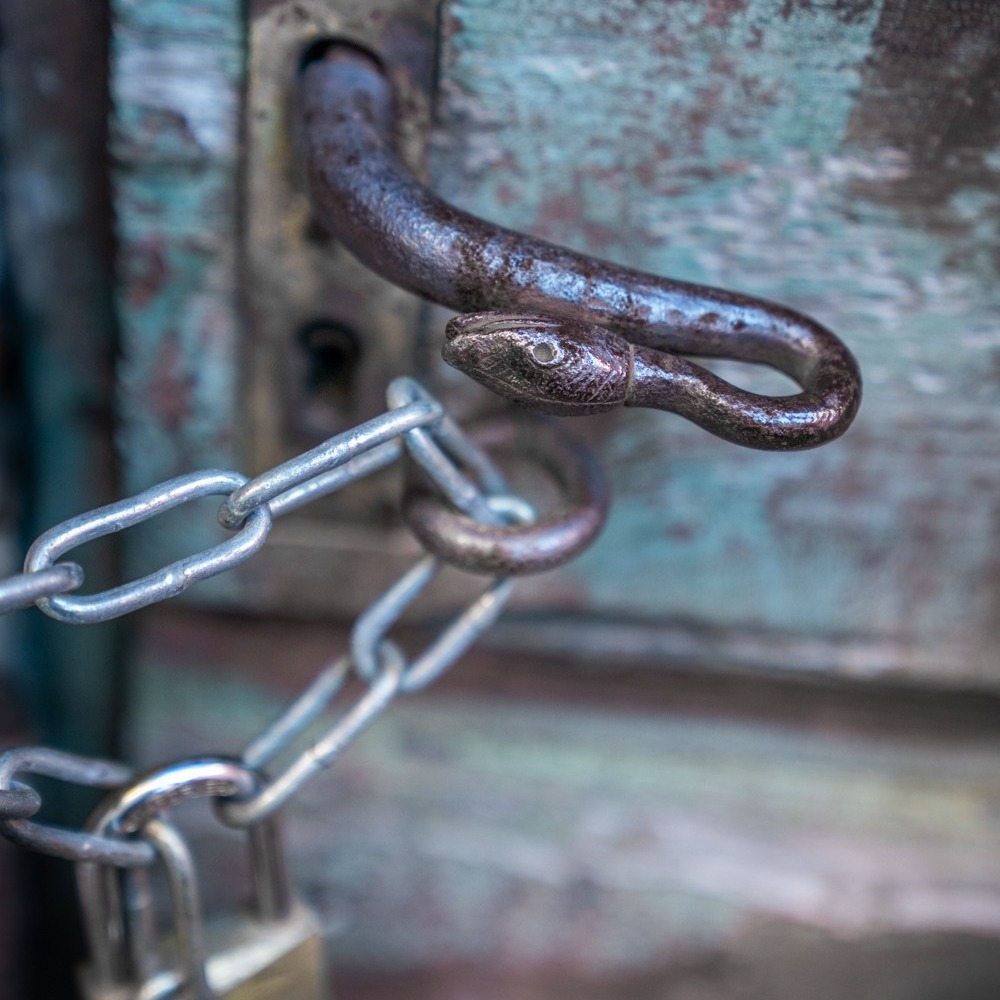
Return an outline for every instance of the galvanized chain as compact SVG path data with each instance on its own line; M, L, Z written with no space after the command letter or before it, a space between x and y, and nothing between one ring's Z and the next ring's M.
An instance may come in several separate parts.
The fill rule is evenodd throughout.
M582 493L574 486L562 512L537 523L532 505L512 493L492 459L449 418L438 401L413 379L399 377L387 389L389 411L251 479L230 470L208 470L172 479L130 498L72 518L43 533L29 549L23 574L0 581L0 614L33 603L50 616L72 624L104 621L176 595L197 581L228 571L252 556L266 541L273 519L396 462L405 452L423 472L435 491L484 532L455 559L441 546L431 546L437 554L423 558L360 615L353 627L348 651L324 668L292 705L245 749L239 765L256 772L292 746L347 686L353 672L359 692L320 738L312 741L275 777L244 788L215 788L211 793L224 820L234 826L257 828L318 772L324 769L401 694L421 690L442 675L496 620L515 586L509 574L551 566L578 553L598 531L608 504L599 475L572 447L566 450L564 482L593 484ZM33 772L92 787L117 788L132 780L131 771L116 763L83 758L44 748L22 747L0 754L0 833L20 845L75 861L93 861L120 867L146 867L159 856L153 840L95 831L61 830L31 820L43 804L37 792L16 778ZM55 561L80 544L143 522L197 497L221 494L220 521L233 537L133 582L87 597L73 595L84 581L78 564ZM420 655L409 661L387 636L391 628L442 567L444 559L492 577L481 595L469 603ZM483 540L506 544L522 530L533 558L508 560L498 572L496 554Z
M30 606L40 600L57 596L78 588L83 582L83 570L77 563L55 563L50 568L28 572L9 577L0 583L0 616Z

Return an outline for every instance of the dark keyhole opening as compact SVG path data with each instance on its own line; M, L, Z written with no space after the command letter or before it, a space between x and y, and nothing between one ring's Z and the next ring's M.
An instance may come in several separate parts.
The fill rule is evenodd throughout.
M355 381L361 354L359 339L349 326L333 321L320 320L308 324L299 331L299 342L305 356L304 386L309 408L317 417L323 411L332 418L341 415L351 408Z

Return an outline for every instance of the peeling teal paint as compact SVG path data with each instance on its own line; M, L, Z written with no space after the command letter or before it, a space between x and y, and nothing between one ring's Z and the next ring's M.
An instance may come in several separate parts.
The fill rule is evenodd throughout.
M854 123L884 3L775 5L771 2L583 5L457 0L450 4L434 174L438 188L478 214L659 274L743 290L798 306L832 327L857 353L867 385L857 426L840 442L806 455L753 455L719 445L675 418L627 412L608 426L616 496L607 530L595 548L562 573L567 586L587 595L587 608L601 616L765 630L774 634L881 637L897 644L898 657L926 675L997 675L995 579L1000 561L998 433L1000 429L1000 286L996 248L1000 238L1000 184L961 187L938 205L920 187L923 165L907 150L864 142ZM957 156L935 168L943 177L956 168ZM998 149L984 151L983 162L996 164Z
M239 314L237 279L238 189L245 22L242 4L225 1L139 3L122 0L114 4L112 87L114 105L113 152L116 162L114 182L120 244L119 307L123 329L122 358L119 368L121 425L120 442L127 491L136 492L166 478L206 467L234 467L236 450ZM153 550L160 562L217 540L217 525L192 519L188 532L149 527L144 542L130 551ZM232 591L232 581L217 581L204 591Z
M177 38L202 44L209 50L225 51L225 43L238 44L243 32L243 3L239 0L114 0L114 14L116 31L120 32L122 28L128 29L152 43L165 42Z
M770 0L727 5L686 2L663 4L617 3L613 5L535 4L522 0L495 3L460 0L447 6L455 26L446 59L446 86L461 92L450 108L451 142L465 146L463 159L437 160L440 183L451 192L468 191L476 210L519 227L547 225L579 240L579 222L607 226L609 256L634 256L641 234L671 234L674 219L709 210L745 184L745 171L782 161L788 149L821 155L836 145L844 133L878 13L874 5L866 16L846 25L832 11L799 11L782 20ZM672 238L669 263L686 278L701 270L684 256L698 251L696 242ZM569 193L573 199L562 220L546 220L546 202ZM512 182L502 165L513 169L518 191L514 204L503 192ZM666 247L655 244L648 252L661 261ZM636 198L637 177L646 197Z

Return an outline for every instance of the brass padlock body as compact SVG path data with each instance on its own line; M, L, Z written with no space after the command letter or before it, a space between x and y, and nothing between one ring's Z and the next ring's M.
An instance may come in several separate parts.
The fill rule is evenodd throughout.
M329 979L321 926L314 912L297 900L286 918L262 924L234 914L208 921L205 928L208 983L218 1000L330 1000ZM81 989L86 1000L178 1000L181 983L176 967L158 973L144 983L126 986L102 987L86 969L81 979ZM174 952L173 942L167 940L163 949L168 955Z

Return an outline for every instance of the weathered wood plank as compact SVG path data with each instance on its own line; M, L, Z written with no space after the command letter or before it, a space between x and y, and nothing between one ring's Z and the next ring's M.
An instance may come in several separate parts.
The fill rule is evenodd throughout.
M489 218L653 271L738 288L790 302L829 324L857 351L866 378L866 398L856 427L844 440L814 453L782 456L743 453L665 416L632 412L576 425L601 446L616 483L615 509L603 541L573 567L524 585L515 601L515 638L533 649L549 644L556 624L564 648L613 650L628 629L635 660L834 671L851 676L898 674L935 683L996 686L998 531L997 258L997 13L988 5L947 6L900 0L775 4L761 0L643 4L455 0L444 7L434 178L439 190ZM206 464L248 465L241 432L276 455L302 441L280 429L285 388L255 380L255 402L243 406L235 396L240 358L237 200L243 14L232 0L193 3L178 20L175 4L119 2L116 8L117 198L122 247L124 449L130 487ZM323 587L331 560L372 593L410 557L354 510L347 520L318 518L279 528L257 574L214 591L214 598L308 614L352 612L355 590ZM310 28L337 19L312 3L294 15ZM282 23L285 4L256 7L260 28ZM287 161L290 137L281 131L260 148ZM263 399L269 431L253 434L253 410ZM449 398L463 390L444 378Z
M812 638L826 642L827 668L847 673L902 671L931 680L997 684L996 636L998 398L996 368L1000 339L996 246L1000 157L997 105L1000 28L995 7L901 2L596 4L458 1L448 3L435 176L440 189L482 215L657 273L744 289L809 310L843 336L860 357L867 393L855 429L841 442L806 455L742 454L659 414L624 414L600 427L617 489L611 521L602 542L562 575L575 600L606 622L626 620L661 636L660 649L689 646L693 630L710 630L735 652L741 635L773 635L775 660L787 661L787 643Z
M234 467L236 460L239 329L241 324L238 271L240 137L245 49L243 8L230 0L194 0L187 2L112 0L113 27L111 68L113 181L119 246L117 301L121 326L121 359L118 366L121 429L119 436L125 490L136 492L169 477L201 468ZM147 552L133 541L128 550L129 564L144 571L219 539L212 517L189 517L184 531L152 523L140 529ZM234 584L226 580L210 582L205 594L231 592Z
M920 945L926 974L951 974L956 987L979 973L956 965L956 956L977 954L977 935L993 938L994 962L985 962L984 983L1000 985L1000 870L995 819L1000 803L995 700L921 695L876 688L782 685L685 677L616 679L553 670L543 661L482 658L451 673L429 696L400 700L287 810L296 883L318 904L328 924L334 969L385 988L388 977L459 984L455 996L491 998L491 983L508 983L510 996L560 995L572 987L627 998L647 979L651 997L701 968L707 981L740 997L757 982L771 983L771 998L796 995L787 983L835 954L861 964L855 989L834 975L822 996L874 996L887 975L903 989L913 972L899 956ZM138 758L151 761L176 755L178 745L237 751L345 640L332 629L161 614L143 644L133 721ZM242 898L243 864L232 838L207 811L190 819L206 879L206 896L220 905Z

